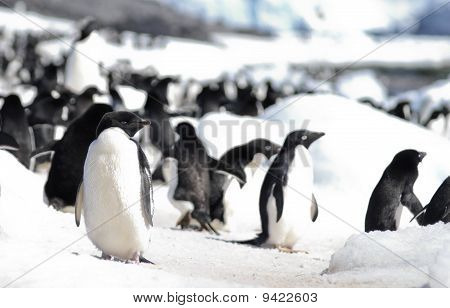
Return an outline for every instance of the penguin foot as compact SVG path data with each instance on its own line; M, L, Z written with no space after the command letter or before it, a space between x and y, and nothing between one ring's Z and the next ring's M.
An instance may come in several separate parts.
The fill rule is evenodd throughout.
M183 229L188 227L190 222L190 217L189 213L187 213L181 218L180 218L176 224L176 226L180 226Z
M296 253L300 253L309 254L309 252L304 250L295 250L291 248L279 245L276 247L280 252L287 253L291 253L289 254Z
M140 254L139 252L135 252L132 257L132 258L126 261L126 263L133 264L139 264L140 262Z
M55 197L50 200L49 205L53 207L55 209L59 211L59 210L63 209L66 205L64 201L62 199Z
M113 257L104 253L103 251L102 254L101 259L104 260L113 260Z
M212 234L219 235L220 235L211 225L209 215L205 214L207 213L199 212L195 212L195 210L192 214L192 217L196 220L197 220L201 227L201 230L205 230Z

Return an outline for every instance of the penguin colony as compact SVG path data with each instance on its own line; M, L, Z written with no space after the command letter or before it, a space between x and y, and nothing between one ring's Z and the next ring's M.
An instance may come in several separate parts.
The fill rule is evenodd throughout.
M9 53L1 53L0 73L6 74L12 60L22 63L15 83L29 86L36 90L36 94L26 107L19 96L12 92L1 97L0 122L0 150L10 151L25 167L35 171L42 165L50 164L47 180L43 192L46 203L58 210L74 213L77 227L84 220L88 237L101 252L103 258L134 262L147 261L142 255L149 245L154 216L153 180L162 180L168 185L168 199L180 213L176 226L185 229L206 230L212 234L221 235L213 221L225 222L224 195L232 181L237 181L241 188L250 180L245 169L260 167L262 157L271 164L260 187L259 206L261 230L256 238L233 242L248 245L276 247L282 251L293 252L295 243L301 242L311 224L318 219L320 206L314 194L313 159L308 149L327 133L304 130L291 131L286 137L283 144L279 145L265 139L254 139L230 149L217 159L211 157L193 125L184 120L173 128L170 119L175 116L188 117L201 117L207 113L225 111L242 116L256 116L263 110L275 104L279 98L298 93L312 93L313 89L304 86L284 85L278 88L269 81L254 86L244 74L235 80L224 77L219 80L204 84L193 81L182 83L175 77L162 77L152 71L136 72L125 66L106 72L97 64L84 58L82 54L73 51L57 63L45 61L36 53L37 42L47 39L30 33L25 38L16 36ZM409 210L421 226L450 221L450 177L445 180L425 208L414 193L414 184L419 175L417 168L427 154L411 149L393 153L393 160L385 169L369 200L365 221L365 231L396 231L403 206ZM95 20L87 20L81 27L79 36L73 45L77 49L82 49L101 40ZM132 111L128 110L119 88L130 87L146 96L142 109ZM169 110L168 89L170 85L184 85L183 104L174 112ZM448 118L448 106L440 105L426 116L416 114L418 123L428 127L438 117ZM407 120L412 120L409 100L401 100L387 113ZM159 154L159 159L152 167L143 148L152 146ZM368 97L360 101L378 109L383 109ZM193 84L201 89L194 96L191 92ZM261 87L266 91L262 98L258 93ZM229 95L229 88L234 89L235 95ZM57 136L62 129L63 135Z

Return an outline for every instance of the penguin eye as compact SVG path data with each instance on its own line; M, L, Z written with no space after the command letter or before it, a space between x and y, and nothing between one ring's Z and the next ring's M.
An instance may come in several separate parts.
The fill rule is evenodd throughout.
M271 146L265 146L265 150L271 150Z
M122 125L126 125L128 123L126 121L122 121L120 122Z
M301 137L301 138L303 141L307 139L308 137L304 135L304 136Z

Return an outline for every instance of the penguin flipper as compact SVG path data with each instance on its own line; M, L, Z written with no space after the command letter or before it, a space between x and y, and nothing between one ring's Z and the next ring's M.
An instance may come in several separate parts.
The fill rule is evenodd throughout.
M315 197L313 193L312 195L311 214L311 219L314 223L315 222L318 216L318 205Z
M428 205L426 206L419 212L415 215L414 216L410 221L410 223L418 217L425 213L426 209L427 211Z
M412 190L412 188L411 188L401 195L401 202L413 215L417 216L417 221L419 225L423 225L424 223L424 217L419 215L423 210L422 204Z
M30 157L31 158L35 157L39 157L55 151L55 149L59 141L58 140L54 140L43 146L31 152Z
M276 222L278 222L280 219L282 215L283 211L284 200L283 191L283 187L281 183L276 183L273 190L273 193L272 193L274 197L276 202L277 216Z
M211 157L209 157L209 167L213 169L217 172L220 173L225 173L230 175L234 177L239 183L241 187L246 183L246 177L245 172L241 166L239 165L227 163L226 161L221 159L217 160Z
M79 227L81 219L81 213L83 208L84 194L83 186L83 182L81 182L79 187L75 204L75 218L76 226Z
M153 202L153 198L152 175L151 170L146 156L138 142L133 139L130 139L136 144L137 148L139 162L139 166L141 178L141 203L143 215L146 222L151 226L153 226L153 210L152 206Z
M17 151L19 150L19 146L15 139L10 135L4 132L0 132L0 149L12 151Z
M448 204L447 202L445 206L444 209L445 207L444 213L441 219L441 221L446 222L446 223L450 221L449 220L450 216L449 217L450 211L450 202L448 202Z
M262 233L259 233L257 237L249 240L241 241L231 241L231 243L247 245L254 246L259 246L263 245L266 241L267 240L267 236Z

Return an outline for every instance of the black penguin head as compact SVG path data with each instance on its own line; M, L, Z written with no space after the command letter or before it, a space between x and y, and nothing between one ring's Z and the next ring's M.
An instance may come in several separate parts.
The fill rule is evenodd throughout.
M416 170L418 165L423 159L426 155L426 153L424 152L419 152L415 150L411 149L407 149L400 152L395 155L390 166L395 168L399 170L409 171L410 170Z
M254 154L259 153L260 153L269 158L278 153L281 147L278 145L266 139L260 138L253 140L250 143L250 147L253 151L254 149Z
M96 20L92 17L88 17L81 22L80 36L78 40L81 41L88 37L94 30L98 30L99 29L99 25Z
M289 148L294 148L299 145L303 145L307 150L312 143L320 138L326 134L322 132L316 132L305 130L297 130L292 132L286 137L286 138L284 146L286 146Z
M97 128L97 137L106 129L114 127L120 128L125 132L131 137L132 137L140 130L145 126L150 124L150 121L141 118L133 113L124 111L117 111L115 112L109 112L104 115L101 120Z
M4 120L7 118L15 118L25 112L20 99L16 94L11 94L4 98L4 102L1 111L2 115L6 118L2 119Z
M183 122L179 124L178 124L175 130L176 132L180 137L181 138L185 140L195 139L197 138L196 131L193 125L187 122Z
M16 106L14 107L22 106L21 101L18 95L15 94L11 94L5 97L4 98L4 102L3 106Z

